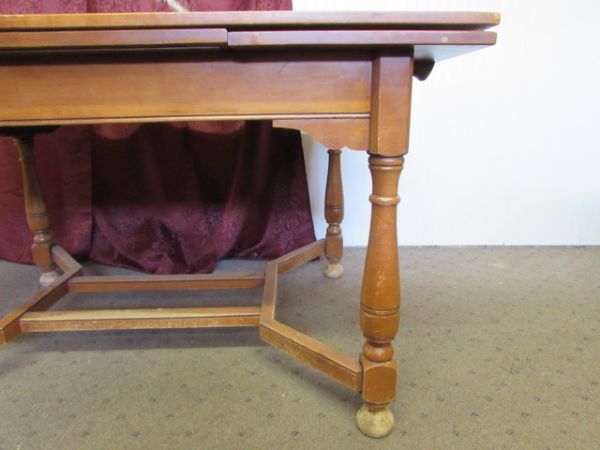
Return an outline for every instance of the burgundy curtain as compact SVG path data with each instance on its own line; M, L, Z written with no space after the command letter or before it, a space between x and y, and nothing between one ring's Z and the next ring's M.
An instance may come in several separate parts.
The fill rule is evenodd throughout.
M188 123L76 126L62 127L52 133L38 136L35 142L38 171L48 205L53 235L57 242L77 257L153 273L192 273L212 271L217 261L226 257L273 258L314 240L304 163L299 132L273 128L270 122L195 122ZM31 0L5 0L0 3L0 13L52 13L169 11L177 4L189 10L291 9L291 1L239 0L180 0L176 2L163 0L48 0L43 2ZM25 221L21 181L16 149L10 138L0 138L0 257L17 262L31 262L30 247L32 238Z

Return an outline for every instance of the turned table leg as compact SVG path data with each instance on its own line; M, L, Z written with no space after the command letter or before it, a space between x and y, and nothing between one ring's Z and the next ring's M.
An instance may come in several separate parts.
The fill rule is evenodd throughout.
M342 276L343 272L343 268L340 262L343 255L343 239L341 225L344 214L344 206L343 189L340 160L341 150L337 149L328 149L329 158L325 200L325 218L328 223L325 245L325 253L327 261L324 271L324 275L328 278L334 279Z
M51 284L59 275L57 269L52 260L51 250L53 242L49 227L49 220L45 202L40 187L35 165L34 146L33 146L35 131L25 129L12 136L19 150L24 192L25 207L28 226L34 234L32 252L34 262L41 270L40 284L45 287Z
M363 397L364 403L357 415L357 423L360 430L367 435L373 437L383 437L391 432L395 420L387 405L395 398L397 369L391 342L397 332L399 323L400 288L396 228L396 206L399 201L397 190L399 176L403 166L403 157L385 157L370 155L369 166L372 175L373 193L370 197L372 212L368 245L361 294L360 324L366 340L360 359L363 369Z

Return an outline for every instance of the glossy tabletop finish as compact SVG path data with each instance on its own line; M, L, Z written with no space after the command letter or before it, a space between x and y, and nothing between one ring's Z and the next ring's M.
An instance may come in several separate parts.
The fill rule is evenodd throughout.
M377 28L396 29L456 29L473 30L484 29L500 24L500 14L487 12L406 12L394 11L372 12L320 12L298 11L228 11L226 12L196 12L77 14L0 15L0 29L9 30L51 30L95 28L100 29L175 28L197 28L220 27L232 30L247 29L317 29L330 28L373 29Z
M499 15L491 13L456 12L452 13L399 12L364 13L360 12L328 13L281 11L271 12L255 11L251 12L98 14L0 16L0 49L100 48L141 46L146 47L167 47L213 46L232 49L276 47L361 47L370 46L383 47L414 46L417 58L439 60L495 43L496 33L482 31L499 23Z

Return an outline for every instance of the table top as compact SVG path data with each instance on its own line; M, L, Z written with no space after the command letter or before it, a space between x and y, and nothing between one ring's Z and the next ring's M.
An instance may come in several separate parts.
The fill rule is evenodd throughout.
M65 50L72 51L107 49L205 48L209 47L233 50L256 50L289 48L330 49L412 48L416 60L438 61L495 44L497 33L485 30L499 23L500 17L498 13L472 12L351 12L237 11L232 12L146 13L14 15L0 15L0 53Z
M367 12L319 12L297 11L228 11L226 12L196 12L75 14L4 15L0 15L0 31L31 30L104 29L198 28L221 27L228 29L295 29L326 28L341 29L435 29L482 30L499 24L501 16L497 13L483 12L415 12L393 11Z

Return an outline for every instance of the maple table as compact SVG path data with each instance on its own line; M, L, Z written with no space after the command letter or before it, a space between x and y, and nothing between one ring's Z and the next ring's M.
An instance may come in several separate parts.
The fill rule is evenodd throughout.
M35 264L41 268L41 291L0 320L0 342L5 342L21 332L244 326L259 326L261 339L362 394L364 403L357 415L358 428L372 438L390 433L394 420L388 406L396 394L396 365L392 343L399 324L400 289L396 229L397 184L408 146L412 78L425 79L437 61L494 44L497 34L484 30L499 23L498 13L436 12L325 13L274 12L150 13L67 15L0 15L0 132L15 138L20 154L28 225L34 234L32 251ZM305 131L330 149L325 212L328 227L325 238L267 263L265 273L113 277L84 276L80 265L52 239L46 208L36 173L33 146L34 134L51 131L59 125L137 122L272 119L274 126ZM351 358L277 321L276 312L278 274L323 255L326 277L335 278L341 276L343 199L340 154L341 147L367 151L373 183L371 224L360 299L360 324L366 340L359 359ZM262 305L255 307L107 309L56 311L49 308L68 292L93 292L215 289L263 288Z

